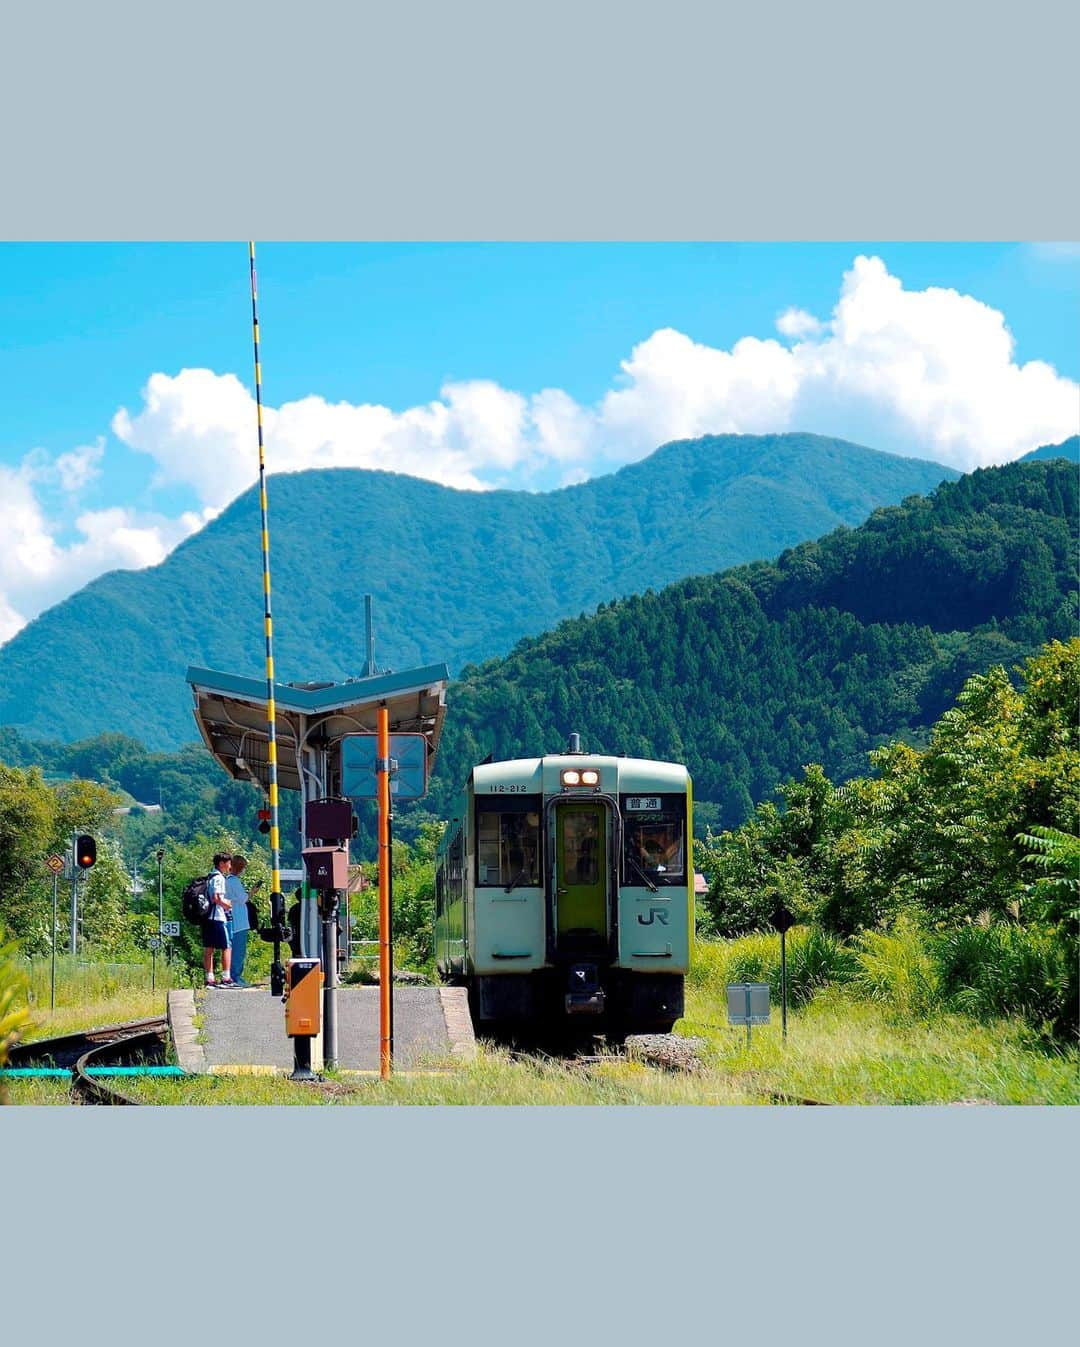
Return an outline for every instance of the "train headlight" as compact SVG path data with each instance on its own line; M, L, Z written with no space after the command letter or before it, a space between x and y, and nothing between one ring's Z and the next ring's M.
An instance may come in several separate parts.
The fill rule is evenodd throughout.
M563 786L578 786L581 782L581 773L575 769L562 770L561 777L561 782Z
M586 769L581 772L581 781L582 785L595 786L599 784L599 772L593 769Z

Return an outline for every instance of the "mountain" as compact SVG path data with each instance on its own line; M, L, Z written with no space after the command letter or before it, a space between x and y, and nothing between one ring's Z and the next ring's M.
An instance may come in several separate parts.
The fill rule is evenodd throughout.
M835 779L866 772L866 751L899 735L916 742L952 703L967 677L998 663L1010 670L1047 640L1069 638L1076 632L1078 475L1069 463L1052 460L981 470L896 506L876 510L866 523L787 550L773 563L758 562L612 603L538 638L524 640L507 656L467 670L454 686L427 810L443 817L470 766L492 752L497 759L557 751L576 730L589 750L685 761L694 779L696 798L717 806L703 816L730 828L804 764L817 762Z
M549 493L459 491L393 473L340 468L274 476L269 483L276 672L281 681L348 677L358 672L364 660L363 594L375 595L377 660L396 669L445 660L452 668L507 651L516 641L612 598L769 555L842 524L859 524L876 506L900 500L958 475L940 465L804 433L772 436L714 436L664 445L647 458L609 475ZM155 568L108 573L37 618L0 649L0 722L42 739L80 740L105 731L124 732L160 750L195 738L185 671L191 663L259 677L264 671L259 508L253 488Z
M1074 463L1080 462L1080 434L1071 437L1057 445L1048 445L1042 446L1025 455L1018 461L1023 462L1037 461L1063 457L1068 459Z

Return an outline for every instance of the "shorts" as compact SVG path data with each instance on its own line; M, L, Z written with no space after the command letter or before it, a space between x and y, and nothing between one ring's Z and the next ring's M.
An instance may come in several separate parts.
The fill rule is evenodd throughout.
M202 942L204 948L219 949L223 950L232 947L226 921L209 920L202 923Z

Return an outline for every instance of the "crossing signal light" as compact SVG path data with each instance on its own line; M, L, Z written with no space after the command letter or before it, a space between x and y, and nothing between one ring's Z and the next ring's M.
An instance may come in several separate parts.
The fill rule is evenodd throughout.
M272 812L268 809L260 809L258 812L258 829L262 834L266 834L270 832L271 825L270 821Z
M95 837L88 835L80 835L77 839L75 855L77 865L79 869L88 870L95 864L97 857L97 850Z

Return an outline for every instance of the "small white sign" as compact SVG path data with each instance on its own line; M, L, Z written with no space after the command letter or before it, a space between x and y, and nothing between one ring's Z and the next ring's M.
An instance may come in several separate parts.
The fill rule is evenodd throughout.
M180 921L165 921L161 923L160 929L161 935L178 937L180 934Z
M162 946L162 940L158 937L151 937L149 941L149 946L151 950L159 950Z
M770 983L738 983L726 985L729 1023L733 1025L760 1025L769 1023L770 1005Z
M661 802L660 797L652 796L628 796L626 803L627 812L661 812Z

